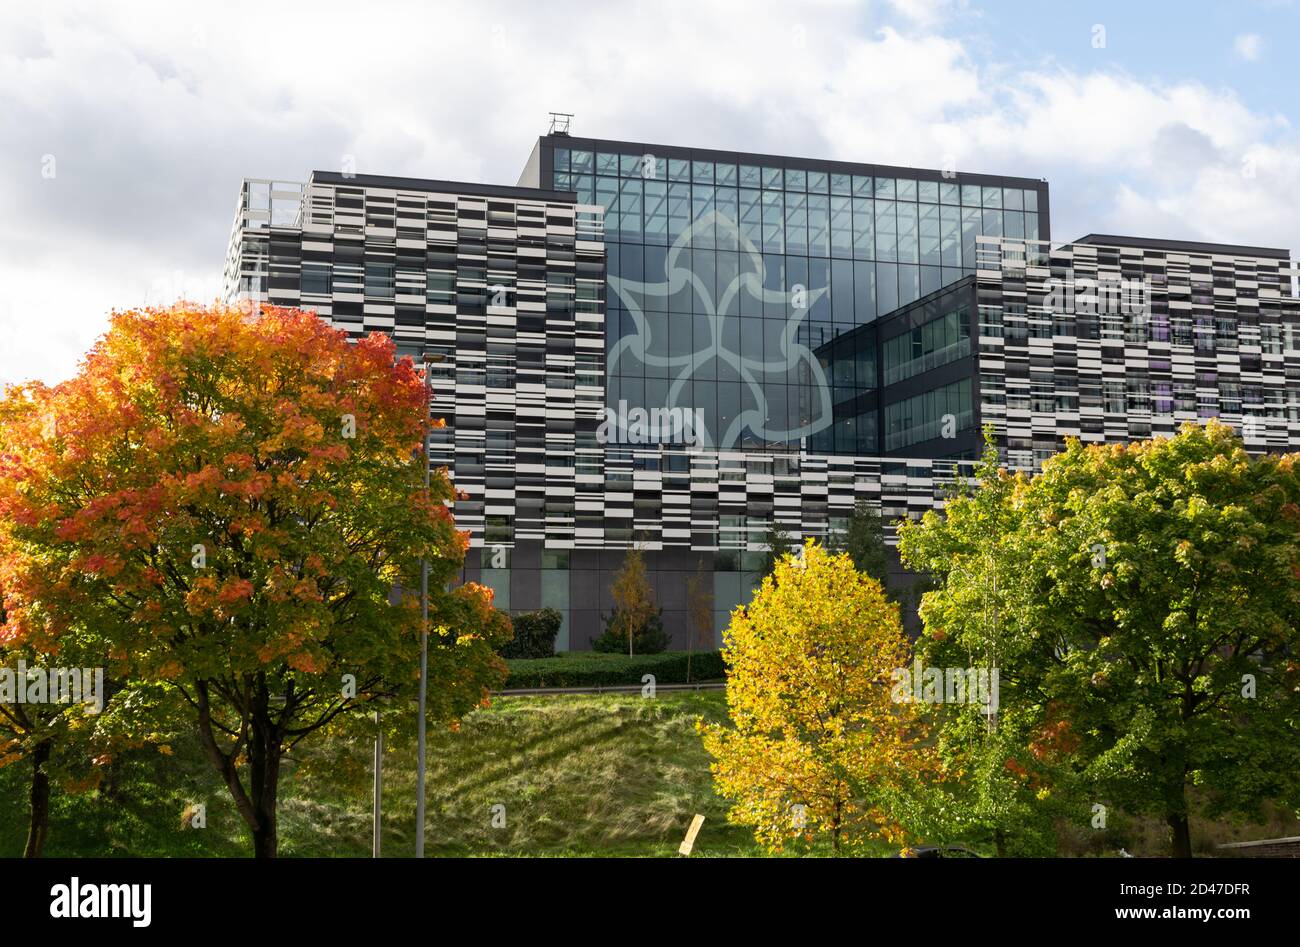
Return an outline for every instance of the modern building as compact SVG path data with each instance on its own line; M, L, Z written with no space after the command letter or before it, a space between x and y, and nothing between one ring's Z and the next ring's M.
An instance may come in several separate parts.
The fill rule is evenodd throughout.
M1051 243L1048 185L1038 180L550 136L539 138L516 187L316 171L303 184L247 179L241 189L225 274L225 294L309 308L354 335L388 331L403 352L431 363L436 411L449 422L430 453L469 497L455 504L456 518L474 536L465 576L493 586L499 605L516 612L554 606L565 615L560 647L587 648L611 609L609 586L630 545L641 545L664 621L679 646L688 640L687 579L702 570L713 588L714 635L752 590L774 522L794 536L824 536L844 526L856 501L867 499L890 520L941 505L947 483L981 451L981 427L991 425L1009 465L1031 470L1072 435L1092 442L1172 432L1183 420L1218 416L1241 427L1249 447L1263 451L1300 447L1300 307L1289 253L1271 249L1091 235L1066 244Z

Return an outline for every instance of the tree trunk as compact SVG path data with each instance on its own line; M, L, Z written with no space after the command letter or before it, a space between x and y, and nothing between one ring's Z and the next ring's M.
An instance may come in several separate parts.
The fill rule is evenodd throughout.
M278 844L276 818L273 811L259 826L253 829L254 843L254 853L256 858L262 859L276 858Z
M1166 796L1167 804L1166 820L1171 832L1172 856L1176 858L1193 858L1191 847L1189 813L1186 790L1188 773L1184 752L1180 749L1176 761L1175 774L1168 784L1170 788ZM1190 704L1184 703L1184 722L1190 719Z
M259 721L255 714L253 723L249 757L250 767L250 793L258 822L249 828L253 831L255 858L276 858L278 843L277 820L278 780L281 758L281 747L278 739L269 723Z
M113 757L103 768L104 774L99 785L100 796L108 802L120 802L120 768L117 758Z
M199 736L206 755L223 778L239 813L253 836L255 858L276 858L278 843L276 808L278 797L278 777L283 749L280 735L267 714L267 697L264 687L256 700L256 706L249 722L250 736L246 749L249 777L247 790L243 783L234 757L222 751L216 743L210 709L207 686L201 682L196 688L196 700L199 710Z
M48 832L50 787L49 776L46 767L51 757L52 743L47 740L37 744L32 756L34 767L29 791L30 811L29 831L24 851L24 858L36 858L41 857Z
M1172 834L1172 856L1178 858L1193 858L1191 846L1189 818L1185 812L1184 813L1170 814L1166 818Z

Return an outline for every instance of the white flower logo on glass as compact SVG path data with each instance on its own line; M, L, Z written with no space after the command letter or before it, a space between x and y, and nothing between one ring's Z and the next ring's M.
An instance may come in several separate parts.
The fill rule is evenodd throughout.
M804 291L802 304L796 306L790 293L765 288L762 283L763 263L761 252L729 216L712 211L691 222L668 250L664 281L642 282L609 276L608 283L625 303L636 331L619 339L608 352L607 371L613 375L621 359L640 360L647 366L666 368L673 374L664 408L689 410L695 406L678 404L682 389L700 367L715 359L735 369L753 402L737 413L723 432L695 431L698 444L719 449L735 448L745 427L764 440L780 442L795 441L827 428L833 420L831 394L825 373L814 352L795 338L813 303L827 291L825 287ZM743 293L763 304L777 304L789 311L780 336L778 357L751 358L729 349L723 342L723 326L733 305ZM667 310L666 299L684 290L688 283L700 304L696 311L706 313L709 329L709 343L688 354L660 354L655 350L667 348L654 335L645 309ZM740 249L740 272L714 299L713 292L690 267L688 251L696 234L733 234ZM764 384L789 384L811 389L814 405L807 421L791 428L783 423L769 428L769 404ZM666 301L657 308L645 306L651 298Z

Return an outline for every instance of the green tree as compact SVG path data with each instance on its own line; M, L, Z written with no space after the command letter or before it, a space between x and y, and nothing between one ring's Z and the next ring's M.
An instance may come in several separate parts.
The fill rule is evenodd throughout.
M888 590L890 556L886 539L885 523L878 506L863 497L856 501L845 529L832 535L828 548L848 553L858 571L875 579Z
M1017 720L1018 747L1031 783L1055 772L1100 803L1157 815L1169 825L1173 855L1191 856L1190 816L1197 805L1205 816L1256 817L1269 799L1293 807L1300 801L1300 744L1294 738L1300 715L1300 668L1296 663L1300 614L1300 472L1295 455L1251 458L1228 426L1212 421L1205 425L1186 424L1177 436L1123 445L1084 446L1074 440L1033 479L1000 477L985 497L953 500L944 512L903 530L903 557L943 578L944 587L927 595L921 611L927 625L973 648L996 648L1003 673L1002 707ZM984 607L969 607L981 585Z
M105 762L108 745L96 729L96 716L104 711L108 694L98 693L99 708L82 701L58 699L50 690L63 691L67 671L82 674L82 664L73 656L94 651L83 647L84 639L72 640L71 634L58 652L23 646L0 646L0 767L25 763L31 768L28 789L29 824L23 857L41 857L49 834L51 803L54 787L59 782L67 789L90 789L104 769L93 761ZM89 661L102 670L103 649ZM87 682L95 690L93 675L91 681L76 684L83 689Z
M764 552L761 562L760 571L755 574L756 581L774 573L777 564L783 557L795 551L798 545L790 533L778 522L774 520L765 531L763 543Z
M1036 611L1036 587L1019 563L1024 552L1020 513L1015 499L1026 480L1000 469L994 436L985 430L985 450L973 481L958 480L942 511L899 524L899 549L904 564L922 574L922 588L938 585L923 595L920 611L926 629L915 646L924 668L974 668L998 677L998 705L993 715L970 703L935 703L929 710L946 778L931 785L930 811L936 814L927 833L935 840L992 844L999 854L1045 854L1050 847L1051 815L1044 803L1054 789L1061 798L1061 776L1033 760L1026 749L1032 730L1040 723L1040 702L1046 699L1032 675L1027 679L1019 671L1020 654L1032 643Z

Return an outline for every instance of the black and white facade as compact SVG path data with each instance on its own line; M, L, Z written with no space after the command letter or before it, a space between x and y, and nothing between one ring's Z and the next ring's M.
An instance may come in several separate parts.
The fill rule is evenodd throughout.
M642 546L667 630L685 644L687 578L701 568L713 577L715 635L753 587L771 522L798 536L827 536L864 497L892 520L941 505L946 484L978 455L981 425L992 424L1010 465L1031 469L1070 435L1101 442L1172 432L1182 420L1217 416L1243 427L1250 448L1274 451L1300 447L1300 308L1286 251L1091 236L1062 246L1048 241L1045 182L578 140L555 134L541 139L517 187L317 172L300 184L247 179L242 186L225 272L225 295L309 308L355 336L382 330L432 371L436 413L447 421L430 454L466 495L454 513L473 538L465 576L494 587L498 605L516 612L552 605L566 616L559 647L586 649L610 610L609 585L630 544Z
M1012 467L1035 468L1071 435L1085 442L1126 441L1173 434L1185 422L1218 417L1237 428L1252 452L1282 452L1300 449L1300 302L1294 294L1295 267L1284 250L1091 235L1067 244L989 242L983 246L977 281L980 403L984 422L992 425Z

